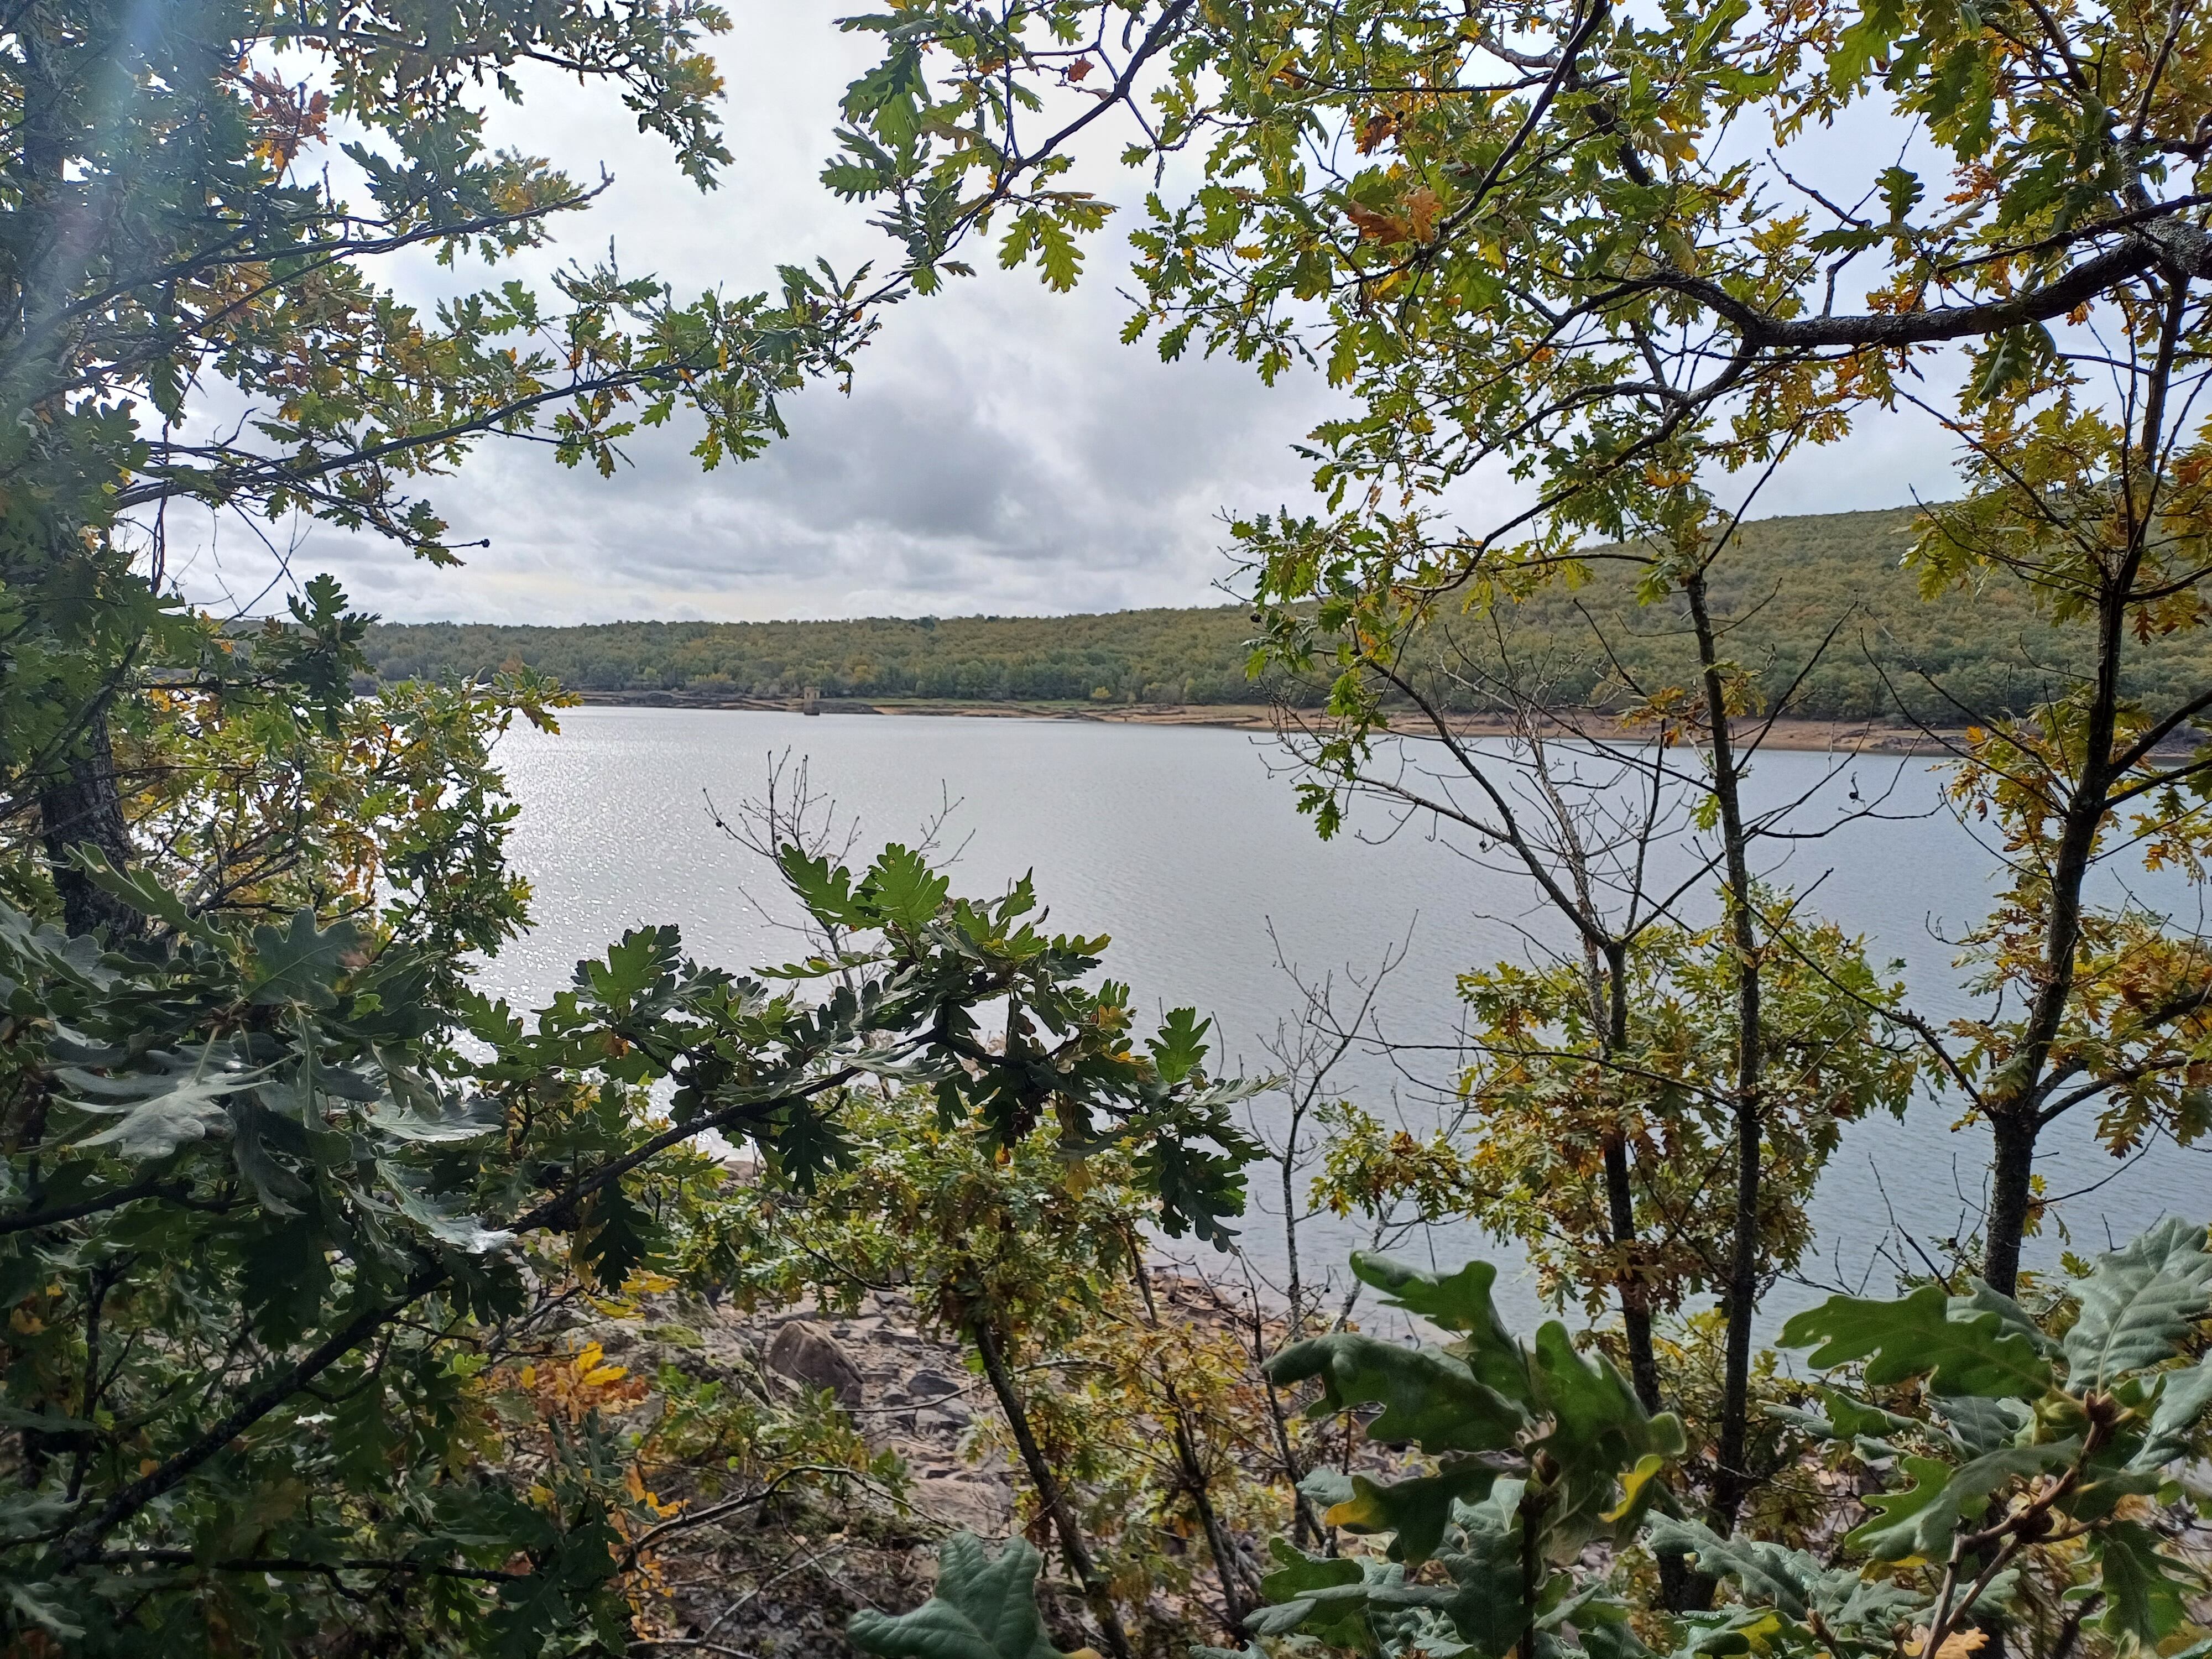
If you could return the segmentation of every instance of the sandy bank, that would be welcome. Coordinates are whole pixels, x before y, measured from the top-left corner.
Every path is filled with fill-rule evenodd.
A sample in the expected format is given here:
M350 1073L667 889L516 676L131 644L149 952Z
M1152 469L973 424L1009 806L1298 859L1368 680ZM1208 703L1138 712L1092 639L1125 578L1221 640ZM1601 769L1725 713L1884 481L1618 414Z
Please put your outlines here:
M1259 732L1274 731L1286 712L1267 704L1199 705L1151 705L1054 702L823 699L813 707L819 715L921 715L1224 728ZM1762 747L1801 751L1940 756L1953 752L1964 733L1928 731L1893 722L1778 720L1767 729ZM586 705L805 713L802 701L696 692L586 692L580 694ZM1509 724L1503 715L1468 714L1453 718L1452 726L1457 735L1477 738L1507 736ZM1595 737L1622 736L1620 725L1601 715L1577 713L1561 723L1558 732L1569 736L1569 726ZM1401 713L1396 723L1412 732L1419 717ZM1311 718L1315 711L1291 710L1291 718ZM1754 732L1759 723L1744 722L1739 735Z

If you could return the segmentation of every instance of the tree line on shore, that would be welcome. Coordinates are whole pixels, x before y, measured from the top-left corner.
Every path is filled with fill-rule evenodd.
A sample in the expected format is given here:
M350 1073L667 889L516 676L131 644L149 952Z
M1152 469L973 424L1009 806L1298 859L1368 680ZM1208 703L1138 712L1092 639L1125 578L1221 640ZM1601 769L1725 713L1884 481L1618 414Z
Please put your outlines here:
M465 623L376 623L363 647L379 683L473 678L523 665L574 690L605 696L659 691L762 699L830 698L1185 706L1325 703L1328 680L1253 658L1257 628L1248 608L1235 605L1048 617L971 617L750 623L634 622L562 627ZM2081 629L2054 623L2021 582L1994 571L1979 582L1972 606L1928 601L1907 563L1917 508L1752 520L1714 580L1716 601L1738 617L1730 647L1768 702L1790 693L1793 713L1813 720L1954 721L1958 706L2014 713L2032 707L2088 659ZM1653 684L1695 672L1694 634L1678 605L1638 605L1634 569L1595 558L1587 586L1534 592L1506 614L1455 623L1452 646L1498 674L1506 661L1561 708L1599 708L1624 702L1623 670ZM2193 634L2163 641L2129 665L2130 691L2162 696L2212 672L2212 649ZM1436 687L1437 703L1455 712L1497 711L1504 700L1469 676Z

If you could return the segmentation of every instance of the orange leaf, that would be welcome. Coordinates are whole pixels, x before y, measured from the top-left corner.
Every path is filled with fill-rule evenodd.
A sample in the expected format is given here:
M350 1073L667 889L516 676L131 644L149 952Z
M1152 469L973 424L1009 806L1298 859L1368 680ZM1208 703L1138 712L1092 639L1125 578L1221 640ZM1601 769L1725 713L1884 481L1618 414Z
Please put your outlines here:
M1414 238L1425 243L1432 240L1437 219L1442 204L1435 191L1425 185L1412 192L1407 199L1406 207Z
M1412 228L1401 218L1377 212L1356 203L1347 203L1346 212L1364 239L1382 243L1401 243L1413 240Z

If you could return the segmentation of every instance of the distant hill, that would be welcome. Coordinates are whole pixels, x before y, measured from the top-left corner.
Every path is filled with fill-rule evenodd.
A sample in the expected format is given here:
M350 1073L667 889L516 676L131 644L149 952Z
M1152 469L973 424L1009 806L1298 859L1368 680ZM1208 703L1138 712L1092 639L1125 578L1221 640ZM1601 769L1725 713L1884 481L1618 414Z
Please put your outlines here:
M1189 705L1320 701L1326 687L1246 678L1249 613L1231 606L1054 617L775 623L630 623L562 628L447 623L378 625L366 647L382 680L481 675L520 660L581 691L605 697L659 694L783 699L816 690L823 698ZM1973 595L1923 603L1900 559L1910 540L1912 509L1771 519L1749 524L1715 573L1714 611L1734 619L1726 648L1778 696L1818 652L1822 659L1805 681L1800 713L1824 719L1881 718L1899 708L1948 724L1960 718L1952 699L1984 713L2024 707L2085 656L2082 638L2039 622L2019 585L1995 580ZM1685 684L1695 670L1686 626L1675 604L1637 605L1628 567L1599 561L1581 589L1558 586L1490 620L1461 618L1444 649L1461 671L1448 701L1466 709L1486 703L1480 681L1510 654L1519 676L1539 678L1555 707L1587 704L1622 670L1647 687ZM2155 649L2141 674L2148 692L2212 683L2212 638L2202 634Z

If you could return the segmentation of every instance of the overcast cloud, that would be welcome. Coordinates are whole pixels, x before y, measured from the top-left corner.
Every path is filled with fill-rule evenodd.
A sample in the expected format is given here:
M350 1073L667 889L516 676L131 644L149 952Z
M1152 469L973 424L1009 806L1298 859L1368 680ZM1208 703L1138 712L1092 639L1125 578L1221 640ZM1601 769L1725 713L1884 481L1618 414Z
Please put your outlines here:
M647 434L630 446L634 465L611 478L562 470L535 446L491 443L431 493L460 539L489 538L461 570L432 570L373 540L313 528L291 562L298 574L334 570L361 604L391 618L553 622L1078 611L1223 601L1224 512L1316 506L1291 446L1332 404L1310 374L1264 389L1249 369L1226 362L1160 365L1148 346L1122 347L1115 244L1102 237L1084 287L1072 297L1048 294L1030 273L986 273L886 313L881 336L860 355L852 396L817 386L786 405L793 435L757 462L700 473L684 434ZM684 292L768 287L776 263L824 256L842 269L890 252L887 242L816 184L842 86L866 63L866 43L831 27L850 0L737 0L735 32L719 42L734 167L702 198L632 125L616 100L550 82L498 135L587 178L604 162L617 181L592 212L567 222L559 257L592 257L612 239L627 269L656 270ZM1948 490L1949 447L1927 421L1890 416L1849 441L1795 463L1762 495L1763 513L1883 507ZM271 578L270 556L234 526L222 527L183 562L187 591L204 603L247 605ZM1471 488L1455 504L1473 520L1511 500L1505 485ZM1085 181L1133 205L1138 182L1102 165ZM425 264L407 277L428 298L440 275Z

